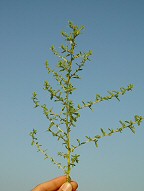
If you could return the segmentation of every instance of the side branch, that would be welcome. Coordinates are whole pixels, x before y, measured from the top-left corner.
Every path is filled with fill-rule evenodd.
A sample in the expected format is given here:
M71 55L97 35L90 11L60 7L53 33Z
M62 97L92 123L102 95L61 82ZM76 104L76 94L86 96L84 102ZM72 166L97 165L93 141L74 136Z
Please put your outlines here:
M38 139L36 136L37 132L37 130L33 129L32 133L31 131L30 134L31 138L32 136L32 141L31 145L34 146L34 144L37 148L37 151L42 153L45 157L44 159L48 159L55 165L59 168L63 170L65 174L66 172L64 168L61 163L59 163L52 157L47 154L46 150L42 149L42 145L39 144Z
M116 129L117 130L112 129L108 129L109 131L108 133L104 131L105 130L101 128L101 130L102 134L100 135L96 135L96 136L92 138L87 136L86 137L87 140L82 142L78 139L77 138L78 145L74 146L72 144L72 152L76 151L74 150L85 144L90 142L94 142L97 148L98 146L98 142L100 138L101 140L101 138L113 135L115 133L122 133L124 129L129 128L134 134L136 129L135 126L136 125L140 126L143 121L144 121L144 117L136 115L135 118L135 120L133 121L129 120L131 121L124 121L126 122L120 121L119 121L121 125L121 127Z
M45 104L41 106L43 110L44 114L46 117L50 122L50 124L47 130L48 131L52 133L52 135L58 137L58 140L61 139L65 142L66 141L64 137L66 137L66 134L62 129L58 123L55 123L55 121L60 120L62 124L64 120L59 114L55 114L52 109L49 110L46 106ZM52 129L52 127L56 127L57 129L57 130L55 133Z
M126 88L122 87L121 86L120 91L114 91L116 90L112 91L108 91L109 95L107 96L105 96L103 97L98 94L96 94L96 98L95 101L90 101L86 102L82 101L82 105L78 104L78 108L77 111L82 109L85 108L90 108L92 111L92 106L95 104L99 103L103 101L110 100L113 98L115 98L119 101L120 101L119 97L121 96L119 95L124 95L126 92L131 91L133 91L131 90L135 87L133 86L135 85L131 84Z
M61 75L57 72L49 67L49 64L47 60L45 64L46 66L46 68L49 74L52 73L54 78L55 78L62 88L64 89L64 84L66 84L66 79ZM63 68L63 61L59 61L59 62L58 66L62 68ZM66 62L65 60L64 62Z

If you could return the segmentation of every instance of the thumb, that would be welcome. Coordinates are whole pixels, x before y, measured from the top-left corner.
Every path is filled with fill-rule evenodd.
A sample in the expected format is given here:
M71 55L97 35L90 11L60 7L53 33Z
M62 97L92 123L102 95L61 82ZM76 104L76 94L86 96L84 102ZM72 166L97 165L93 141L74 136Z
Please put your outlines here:
M65 183L60 187L58 191L72 191L72 185L68 182Z

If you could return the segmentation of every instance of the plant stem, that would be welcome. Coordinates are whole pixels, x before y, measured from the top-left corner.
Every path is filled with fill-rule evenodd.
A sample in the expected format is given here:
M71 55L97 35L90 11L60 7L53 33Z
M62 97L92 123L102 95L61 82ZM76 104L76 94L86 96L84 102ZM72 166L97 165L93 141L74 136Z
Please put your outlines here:
M71 175L71 152L70 133L71 129L70 126L71 126L69 122L70 114L69 98L69 93L70 95L69 88L71 76L68 70L69 75L68 73L67 80L67 85L66 100L67 105L66 110L67 110L66 114L67 112L66 117L66 121L67 137L67 181L70 182L71 180L70 173ZM71 72L72 64L72 55L71 53L71 58L69 64L69 69ZM75 50L74 49L71 44L71 50Z
M70 140L70 134L69 119L69 104L68 99L69 101L69 94L67 90L66 97L67 107L66 108L67 112L66 110L66 122L67 136L67 181L70 182L70 178L71 168L70 162L71 164L71 155Z

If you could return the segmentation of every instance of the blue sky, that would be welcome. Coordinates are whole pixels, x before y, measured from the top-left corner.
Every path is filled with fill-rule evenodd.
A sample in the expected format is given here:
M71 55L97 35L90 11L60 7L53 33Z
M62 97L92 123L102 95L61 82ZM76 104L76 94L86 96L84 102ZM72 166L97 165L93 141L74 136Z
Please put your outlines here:
M0 182L1 190L5 191L12 190L19 190L23 191L30 190L33 186L63 174L59 170L48 161L44 161L42 155L36 152L35 148L31 147L31 139L28 133L34 128L39 129L41 138L47 149L53 153L57 145L54 138L46 139L44 132L48 124L41 111L33 108L33 104L31 99L33 90L38 92L43 102L50 104L48 97L42 90L44 80L49 79L44 64L47 58L51 64L55 64L55 58L50 51L51 44L58 47L64 42L59 33L63 30L67 31L69 19L78 25L83 25L87 27L79 39L79 49L85 51L90 49L94 51L91 62L87 63L82 74L82 79L78 84L78 90L75 98L78 101L83 100L90 100L94 98L96 93L103 95L107 94L107 90L116 90L131 83L135 85L135 89L123 97L119 103L115 100L97 105L94 112L87 110L83 111L74 136L82 138L85 135L93 135L98 133L100 128L115 128L119 127L119 120L125 120L132 119L135 114L144 115L144 106L143 102L144 94L144 36L143 38L144 30L144 2L141 0L76 0L71 1L59 0L60 1L44 0L40 1L36 0L12 0L0 0L0 117L0 149L1 153L0 162ZM138 128L135 136L128 129L122 134L101 140L97 150L92 143L78 151L81 155L80 162L76 168L72 171L72 178L78 181L79 185L79 190L83 191L92 190L106 191L105 190L118 191L122 190L133 191L137 190L142 191L144 187L143 175L144 167L143 163L144 159L143 144L144 146L144 123L141 128Z

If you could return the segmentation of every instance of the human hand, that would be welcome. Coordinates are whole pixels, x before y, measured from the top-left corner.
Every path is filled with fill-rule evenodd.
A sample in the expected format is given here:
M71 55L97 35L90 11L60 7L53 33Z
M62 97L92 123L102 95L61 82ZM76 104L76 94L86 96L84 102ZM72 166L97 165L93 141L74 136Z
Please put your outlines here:
M35 187L32 191L76 191L77 187L78 189L78 185L75 181L71 181L71 183L66 182L66 176L62 176L57 178L56 178L52 180L41 184Z

